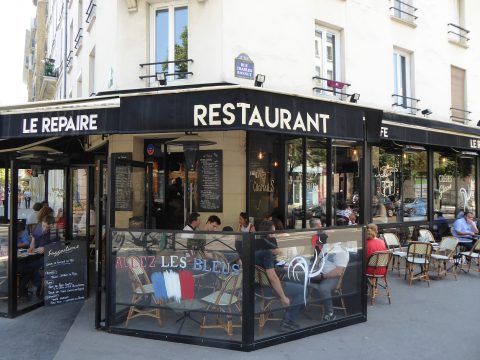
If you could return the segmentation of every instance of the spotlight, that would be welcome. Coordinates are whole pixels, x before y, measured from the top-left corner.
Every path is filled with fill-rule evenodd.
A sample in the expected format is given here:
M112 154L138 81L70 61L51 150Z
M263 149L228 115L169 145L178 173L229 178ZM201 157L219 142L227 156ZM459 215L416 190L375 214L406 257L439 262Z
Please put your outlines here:
M360 95L359 93L355 93L351 95L350 98L350 103L357 103L358 99L359 101Z
M277 168L279 165L279 163L276 159L273 163L273 167Z
M426 117L432 114L432 111L430 109L426 108L427 109L424 109L420 112Z
M259 74L257 74L255 78L255 81L254 86L257 87L263 87L263 83L265 82L265 75Z
M159 72L161 73L156 73L156 79L159 83L160 85L165 86L167 85L166 74L165 72Z
M263 160L264 158L264 153L261 151L259 151L257 155L257 157L259 160Z

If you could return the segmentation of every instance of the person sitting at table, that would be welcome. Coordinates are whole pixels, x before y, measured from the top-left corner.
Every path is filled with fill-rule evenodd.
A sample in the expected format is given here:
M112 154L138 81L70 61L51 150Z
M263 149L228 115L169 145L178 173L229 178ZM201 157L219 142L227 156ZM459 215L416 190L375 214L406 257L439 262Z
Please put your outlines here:
M33 212L30 213L27 218L26 222L27 226L33 224L37 224L38 220L38 213L43 207L42 203L37 202L32 206Z
M472 212L466 210L463 217L455 221L453 227L452 231L452 235L458 239L460 245L466 248L467 251L471 249L475 240L475 236L479 234L479 231L474 221L474 216Z
M334 312L332 300L332 292L337 285L339 279L343 274L349 262L349 252L344 248L340 242L332 243L323 243L321 238L319 238L315 250L322 259L319 264L324 263L321 273L315 277L311 279L311 285L319 294L323 302L325 309L324 321L331 321L336 318Z
M385 241L378 238L378 228L376 224L368 224L367 227L366 253L366 261L370 256L370 255L376 252L383 251L387 251L387 247ZM366 274L373 275L375 270L375 275L384 275L387 271L387 267L375 269L367 266L366 270Z
M250 222L248 214L245 212L241 212L239 215L239 231L242 232L255 232L255 226L251 223Z
M20 249L25 249L29 248L30 244L28 233L26 230L25 224L21 221L19 221L17 227L17 248Z
M210 215L203 229L203 231L216 231L219 226L221 225L221 221L219 217L215 215Z
M283 320L280 326L280 331L284 332L299 329L300 325L295 322L303 301L303 286L298 283L284 281L283 285L275 269L275 259L272 250L277 250L275 238L272 233L276 229L272 221L264 220L259 227L259 231L269 231L270 233L266 236L257 237L255 245L255 265L264 269L273 290L279 298L283 306L287 308L284 315ZM274 294L264 294L270 296ZM269 288L263 290L269 290L269 289Z

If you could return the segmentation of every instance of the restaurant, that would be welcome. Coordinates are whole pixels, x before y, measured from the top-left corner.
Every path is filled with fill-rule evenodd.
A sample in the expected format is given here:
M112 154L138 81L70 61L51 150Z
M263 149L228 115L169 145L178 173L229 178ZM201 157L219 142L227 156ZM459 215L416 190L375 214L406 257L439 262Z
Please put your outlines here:
M38 103L0 109L0 152L3 162L3 222L0 226L0 312L12 318L41 305L55 306L95 295L95 327L115 333L248 351L367 320L364 270L364 224L375 221L383 231L399 231L404 242L412 238L417 227L435 228L439 212L450 222L462 211L477 209L478 149L474 147L480 137L479 130L411 116L393 114L352 104L228 84L210 84L194 87L174 87L99 94L91 99ZM24 231L38 243L23 250L18 239ZM246 213L246 223L255 226L256 232L241 232L239 213ZM39 212L51 211L40 221L32 206L44 202ZM195 232L184 226L194 222L201 224Z

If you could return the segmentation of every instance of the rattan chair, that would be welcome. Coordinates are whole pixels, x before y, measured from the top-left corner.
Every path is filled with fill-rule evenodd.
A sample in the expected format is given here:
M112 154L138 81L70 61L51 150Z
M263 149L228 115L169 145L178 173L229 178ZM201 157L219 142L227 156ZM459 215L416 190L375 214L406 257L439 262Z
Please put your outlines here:
M430 230L426 229L419 229L419 240L417 241L421 241L420 239L424 240L421 242L427 242L434 243L436 242L434 237Z
M395 264L396 261L397 263L397 270L400 277L400 264L401 260L405 258L407 256L407 252L406 251L402 251L402 247L401 246L400 241L397 235L393 233L384 233L383 235L387 248L392 251L393 258L392 263L392 270L394 270Z
M429 267L431 259L432 247L431 243L421 242L411 242L408 246L406 259L406 268L405 279L408 275L409 284L411 285L413 280L419 280L426 281L430 288ZM419 274L414 274L415 269L418 264L421 270Z
M216 319L216 324L207 325L207 315L205 312L202 316L202 320L200 324L200 335L203 335L204 329L219 328L224 329L229 336L233 335L233 328L237 327L241 327L241 324L234 324L232 313L237 311L237 315L240 314L241 307L242 273L237 274L230 274L224 281L221 289L214 292L200 299L207 304L205 310L212 312L217 312ZM241 316L236 317L239 318L241 323Z
M452 266L449 270L446 265L452 260L455 253L456 248L458 244L458 239L452 236L447 236L449 237L444 237L440 243L439 248L431 256L434 267L437 271L437 277L445 276L446 277L450 269L452 269L452 273L457 280L456 266Z
M373 272L370 274L367 273L366 276L369 282L370 288L370 295L371 305L373 305L378 294L379 294L378 289L379 286L385 290L385 294L384 295L388 297L389 304L391 304L391 298L387 279L388 269L389 263L392 257L392 253L389 251L385 251L381 252L376 252L370 255L367 261L367 267L373 268ZM384 269L386 273L381 274L379 270ZM383 280L383 284L379 284L379 280Z
M273 305L276 303L280 302L280 300L274 291L266 272L263 268L259 266L255 266L255 296L259 301L260 307L258 317L255 318L259 320L259 334L261 334L265 325L269 321L276 321L283 320L283 318L279 318L273 317L272 313Z
M468 262L467 272L469 272L471 268L472 261L475 259L477 263L477 271L479 271L480 273L480 240L477 240L475 244L472 247L470 251L462 252L461 251L460 255L465 258ZM463 270L463 263L462 261L461 269Z
M345 268L339 277L337 283L335 287L332 291L332 295L338 298L339 304L336 306L332 306L333 309L343 311L345 316L347 316L347 308L343 296L343 279L345 274L346 268ZM309 303L307 304L307 308L311 306L312 307L317 307L321 309L321 319L323 319L325 315L325 308L322 301L324 299L314 299L313 295L315 291L315 283L311 283L310 286L309 299Z
M125 327L127 327L129 320L141 316L147 316L155 318L158 320L160 326L163 325L161 316L160 307L152 308L147 306L153 301L155 305L160 305L162 302L155 297L153 286L145 269L141 266L141 262L139 258L135 256L132 256L128 258L127 257L128 271L131 282L133 294L132 293L131 305L128 312ZM136 305L142 303L141 307Z

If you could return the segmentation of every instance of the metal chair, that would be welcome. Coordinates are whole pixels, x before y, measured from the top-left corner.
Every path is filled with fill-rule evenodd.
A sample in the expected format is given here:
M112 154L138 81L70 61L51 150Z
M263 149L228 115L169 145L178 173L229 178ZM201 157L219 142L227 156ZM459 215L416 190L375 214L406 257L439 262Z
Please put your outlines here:
M407 256L407 252L403 251L401 246L400 241L396 234L392 233L384 233L383 236L388 249L392 251L393 260L392 261L392 272L394 269L396 260L398 260L397 263L397 270L400 277L400 263L401 259L403 259Z
M477 262L477 271L480 272L480 240L477 240L475 244L472 247L470 251L462 252L459 254L463 257L468 261L468 265L467 272L469 272L471 267L472 262L475 258ZM461 270L463 270L463 261L461 265Z
M431 260L432 246L430 243L420 242L411 242L408 246L406 259L406 267L405 280L408 273L409 283L411 285L413 280L420 280L427 281L429 287L430 287L429 268L430 262ZM417 265L419 265L421 270L419 274L414 274L414 270Z
M440 243L439 247L431 257L434 263L434 267L437 271L437 276L440 278L442 275L446 277L450 269L453 269L453 274L456 281L457 279L456 266L452 266L449 270L446 265L453 259L457 245L459 240L452 236L447 236L449 237L444 237ZM443 269L441 268L443 263Z
M391 304L391 298L387 280L388 268L389 263L392 257L392 253L388 251L384 251L382 252L376 252L370 255L367 261L367 267L373 268L373 273L367 273L366 276L369 282L370 286L370 293L371 305L373 305L376 298L378 294L378 285L385 290L385 294L388 298L389 304ZM379 280L383 280L383 284L379 284Z

